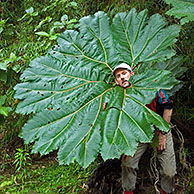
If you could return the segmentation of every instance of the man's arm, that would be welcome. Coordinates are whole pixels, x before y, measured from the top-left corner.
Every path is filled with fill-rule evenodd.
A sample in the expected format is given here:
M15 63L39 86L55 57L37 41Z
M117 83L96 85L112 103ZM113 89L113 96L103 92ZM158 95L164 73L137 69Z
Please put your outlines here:
M169 123L170 123L171 118L173 109L164 109L163 115L163 119Z
M160 151L164 151L162 150L166 149L166 134L162 134L162 132L159 132L158 139L159 137L159 143L158 150ZM173 109L164 109L163 115L163 119L169 123L171 119Z

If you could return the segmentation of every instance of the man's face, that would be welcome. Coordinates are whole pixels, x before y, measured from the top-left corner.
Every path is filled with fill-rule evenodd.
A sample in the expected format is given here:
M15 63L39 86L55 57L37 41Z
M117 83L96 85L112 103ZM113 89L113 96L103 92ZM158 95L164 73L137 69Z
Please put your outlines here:
M117 69L115 72L115 81L117 85L121 85L120 86L125 88L129 86L131 84L127 81L130 79L131 75L131 73L126 69Z

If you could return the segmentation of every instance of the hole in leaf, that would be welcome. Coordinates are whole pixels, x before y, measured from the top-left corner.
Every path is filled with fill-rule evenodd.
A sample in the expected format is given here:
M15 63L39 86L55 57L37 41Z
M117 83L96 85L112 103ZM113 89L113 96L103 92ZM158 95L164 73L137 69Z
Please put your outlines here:
M47 84L44 84L44 88L46 85Z
M68 100L70 98L68 97L65 99Z
M52 94L53 94L53 92L49 92Z
M40 94L39 90L37 93Z
M41 94L41 96L44 96L44 94Z
M48 124L50 124L50 121L48 121Z
M81 122L78 124L81 125L83 123Z
M57 110L60 110L62 108L57 108Z
M93 124L89 123L88 125L92 127L93 127Z
M63 86L60 87L63 88Z

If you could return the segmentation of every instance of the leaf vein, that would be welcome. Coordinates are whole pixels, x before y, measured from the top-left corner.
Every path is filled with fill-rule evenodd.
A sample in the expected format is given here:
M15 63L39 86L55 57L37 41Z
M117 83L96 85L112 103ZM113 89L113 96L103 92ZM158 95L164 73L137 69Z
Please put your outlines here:
M152 116L162 124L163 127L165 125L152 113L151 109L150 109L140 102L134 98L128 95L126 96L130 98L145 108Z
M125 33L126 38L129 46L130 48L132 59L132 65L133 67L134 59L132 46L130 43L128 36L127 30L126 30L121 18L121 16L119 15L122 26Z

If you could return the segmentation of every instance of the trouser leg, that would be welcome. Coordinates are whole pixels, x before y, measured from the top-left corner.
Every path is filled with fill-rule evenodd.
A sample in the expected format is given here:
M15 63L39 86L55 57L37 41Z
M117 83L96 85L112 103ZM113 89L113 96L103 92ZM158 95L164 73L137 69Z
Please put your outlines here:
M160 168L161 180L161 186L163 190L167 193L169 193L173 192L174 188L174 177L176 173L176 165L175 154L174 149L172 136L171 131L166 135L166 149L157 155L158 159L160 163L161 169Z
M122 167L122 182L123 190L126 191L131 191L135 190L136 178L137 174L136 171L138 168L138 164L140 159L142 155L145 151L148 145L147 144L139 143L137 150L134 156L133 157L129 157L127 161L126 160L122 160L121 169Z

